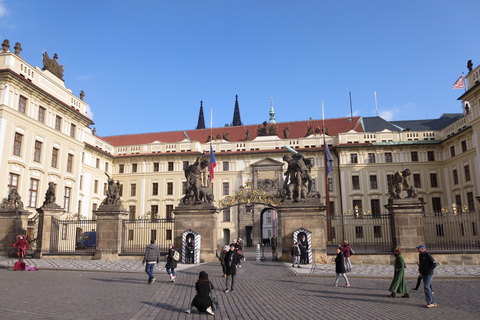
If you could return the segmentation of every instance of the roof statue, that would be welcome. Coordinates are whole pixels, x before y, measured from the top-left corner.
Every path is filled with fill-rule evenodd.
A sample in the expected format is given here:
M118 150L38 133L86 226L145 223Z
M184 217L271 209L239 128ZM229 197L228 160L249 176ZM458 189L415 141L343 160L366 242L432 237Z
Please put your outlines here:
M2 44L2 51L4 52L8 52L10 47L10 44L8 39L5 39Z
M59 65L57 61L59 56L55 53L52 60L49 56L47 52L43 52L43 62L44 66L42 70L47 70L62 80L63 80L63 71L64 73L63 65Z
M277 133L277 127L274 125L273 124L269 126L266 120L263 123L263 127L259 126L257 128L257 136L267 136L276 135Z
M15 54L19 55L22 50L21 44L18 42L17 41L14 48L15 50Z
M85 95L85 94L83 90L81 90L80 94L80 98L83 102Z
M242 125L239 108L238 99L238 95L236 95L236 99L234 113L233 119L232 126L240 126Z
M200 109L199 113L198 122L196 129L205 129L205 123L203 107L203 102L201 99L200 104Z
M469 72L471 72L473 68L473 64L472 60L468 60L467 65L467 69L468 67Z
M290 135L290 126L286 126L284 130L283 131L284 135L284 139L289 139Z

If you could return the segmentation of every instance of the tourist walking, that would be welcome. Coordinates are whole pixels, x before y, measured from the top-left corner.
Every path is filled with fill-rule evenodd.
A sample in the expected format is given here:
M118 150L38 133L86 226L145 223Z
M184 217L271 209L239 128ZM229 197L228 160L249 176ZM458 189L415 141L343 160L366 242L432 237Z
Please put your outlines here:
M392 293L388 296L391 298L394 298L398 292L402 298L409 298L409 293L406 280L405 279L405 262L403 258L401 249L397 247L394 250L395 261L394 266L394 277L388 290Z
M339 246L343 252L345 260L346 270L346 272L350 272L352 271L352 267L350 259L352 252L349 242L345 240L342 245L339 245Z
M199 272L199 278L195 285L196 294L194 298L191 303L190 308L186 309L184 313L190 314L193 307L197 308L198 312L205 312L211 315L215 315L212 309L212 301L210 296L210 292L215 288L208 278L208 274L204 271Z
M272 261L277 261L278 259L278 251L277 253L278 240L275 235L271 239L272 258Z
M225 258L224 258L226 269L226 289L223 291L226 293L230 292L234 292L234 280L236 273L236 265L238 264L239 260L239 256L236 250L235 249L235 245L232 243L230 246L230 250L225 254ZM231 278L231 284L230 289L229 291L228 286L229 278Z
M344 256L342 251L340 247L336 249L337 255L335 258L331 258L335 261L335 268L336 276L334 284L334 286L338 286L339 275L342 274L343 277L346 283L345 287L350 287L350 284L346 275L345 265L344 262Z
M172 243L171 245L170 243L168 254L166 255L167 261L166 265L165 266L167 273L170 277L170 282L175 282L176 275L175 274L175 269L177 266L177 262L174 257L175 255L175 250Z
M223 277L225 277L227 276L226 273L225 256L228 251L227 248L227 246L222 246L222 248L219 256L217 250L216 252L216 256L219 260L221 264L222 267Z
M291 254L293 258L293 262L292 267L295 267L295 262L297 265L299 269L300 267L300 263L301 251L298 245L298 242L294 242L294 244L291 250Z
M426 247L422 244L416 247L419 254L419 272L421 273L424 285L424 288L427 305L428 308L437 307L437 304L435 302L431 285L434 273L434 270L436 266L436 262L429 252L426 251Z
M158 245L156 244L154 239L151 239L150 244L146 245L146 249L142 263L144 266L146 263L145 272L149 275L148 284L152 284L156 279L153 274L154 266L160 262L160 253Z

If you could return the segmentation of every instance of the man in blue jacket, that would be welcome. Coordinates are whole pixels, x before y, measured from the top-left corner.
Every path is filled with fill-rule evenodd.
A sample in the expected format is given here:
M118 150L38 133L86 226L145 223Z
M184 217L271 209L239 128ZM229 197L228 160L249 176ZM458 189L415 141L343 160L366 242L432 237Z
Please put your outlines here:
M434 269L436 266L436 262L430 253L426 252L426 247L422 244L416 247L416 248L419 253L419 271L423 278L425 295L427 303L426 307L428 308L437 307L433 295L431 284L433 277L434 273Z

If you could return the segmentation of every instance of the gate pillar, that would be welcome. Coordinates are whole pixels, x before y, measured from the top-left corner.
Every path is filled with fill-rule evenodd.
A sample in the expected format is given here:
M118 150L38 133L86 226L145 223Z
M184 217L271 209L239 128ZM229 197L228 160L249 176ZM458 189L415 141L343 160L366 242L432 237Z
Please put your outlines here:
M216 257L217 241L218 237L217 230L217 226L218 216L216 207L205 202L204 204L190 205L181 204L172 211L175 215L174 242L175 249L183 254L184 254L182 236L187 230L195 230L201 238L201 244L200 248L195 248L195 256L197 253L202 260L198 262L211 262L218 261ZM181 261L184 261L183 256Z
M13 245L16 241L16 235L26 235L28 222L28 216L32 213L26 210L18 209L0 209L0 256L7 256L13 252Z
M123 205L101 205L98 210L93 212L97 216L96 245L94 260L105 260L114 261L119 260L119 253L121 252L122 234L122 223L125 218L128 217L128 212L124 210Z
M52 219L54 218L58 219L63 212L63 208L62 208L54 203L52 203L36 209L39 215L38 220L37 247L33 254L33 258L42 258L44 254L48 254L50 251L51 240L52 230Z
M279 213L279 221L278 230L280 245L282 248L282 255L279 260L286 261L292 261L291 253L291 249L293 245L294 233L303 228L308 229L311 233L311 248L313 251L313 263L327 263L326 242L326 234L325 211L327 207L323 204L316 201L306 201L295 203L284 203L277 209Z

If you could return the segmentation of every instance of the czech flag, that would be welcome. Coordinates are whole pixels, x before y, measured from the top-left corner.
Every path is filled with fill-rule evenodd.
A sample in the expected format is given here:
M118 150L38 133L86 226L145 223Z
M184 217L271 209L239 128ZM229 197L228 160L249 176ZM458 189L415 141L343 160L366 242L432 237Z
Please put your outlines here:
M216 166L216 162L213 150L212 145L210 145L210 177L210 181L212 181L214 177L214 169Z

